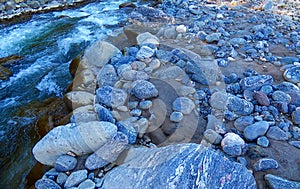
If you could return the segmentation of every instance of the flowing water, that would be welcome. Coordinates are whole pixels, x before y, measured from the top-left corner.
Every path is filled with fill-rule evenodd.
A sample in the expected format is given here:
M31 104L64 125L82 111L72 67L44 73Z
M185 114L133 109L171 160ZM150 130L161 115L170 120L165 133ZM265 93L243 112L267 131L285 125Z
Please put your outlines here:
M71 80L68 68L70 61L91 43L113 33L112 30L120 27L120 22L126 18L126 13L118 8L119 4L125 2L121 0L92 3L80 8L34 15L31 19L26 22L6 27L0 27L0 58L6 57L12 55L16 55L22 58L8 68L14 73L10 78L4 81L0 80L0 188L24 188L25 177L35 163L30 151L37 139L33 125L37 118L29 113L24 116L18 116L16 113L20 108L31 102L45 99L56 96L61 97Z

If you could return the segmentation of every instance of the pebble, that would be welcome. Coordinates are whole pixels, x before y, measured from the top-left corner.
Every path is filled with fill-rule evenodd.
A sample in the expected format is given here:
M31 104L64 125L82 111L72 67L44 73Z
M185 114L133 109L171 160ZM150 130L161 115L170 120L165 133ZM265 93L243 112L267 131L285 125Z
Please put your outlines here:
M221 142L221 145L224 152L231 156L235 156L234 157L241 155L244 147L245 147L245 141L238 135L234 133L227 133Z
M158 96L158 91L155 86L151 83L147 81L141 80L136 80L138 81L134 81L132 85L131 94L135 95L137 98L142 99L146 99Z
M131 65L132 69L141 71L145 69L147 65L146 64L146 63L139 61L135 61L131 63Z
M161 66L161 61L160 63L159 59L153 59L149 64L149 66L153 71L157 69Z
M100 87L100 88L96 90L96 98L99 103L107 106L110 107L116 108L116 107L124 105L127 98L127 94L124 90L115 88L110 86L103 86L105 87Z
M173 122L180 122L183 118L183 114L180 112L172 112L170 116L170 120Z
M194 94L196 91L194 87L191 87L183 85L181 86L177 89L178 91L179 96L186 96L190 94Z
M79 189L94 189L96 185L91 179L88 179L86 180L79 185L78 188Z
M269 158L264 158L260 159L255 163L253 167L254 171L263 171L271 169L277 169L279 166L278 162L276 160Z
M150 100L143 100L145 101L141 101L139 104L139 108L143 110L147 110L151 108L152 104L152 101Z
M255 91L253 96L255 100L257 100L258 103L263 106L268 106L270 105L270 101L268 97L265 93L259 91Z
M99 73L98 73L97 77L97 81L99 86L114 86L117 80L117 74L115 69L113 65L109 64L105 64L107 65L104 65Z
M176 99L173 103L173 110L175 111L182 112L184 114L190 114L195 107L195 106L194 102L190 99L186 97L180 97Z
M147 44L153 44L157 46L159 45L159 40L156 36L151 34L152 33L147 32L139 34L136 38L137 42L138 45L141 46Z
M95 109L98 115L99 122L100 121L105 121L109 122L114 123L115 121L111 112L111 111L104 107L100 105L95 105Z
M139 116L141 116L142 112L140 109L134 108L136 109L132 109L130 112L130 115L138 117Z
M270 75L260 75L256 76L252 76L244 78L240 81L240 85L244 91L246 89L251 89L255 90L256 89L260 89L262 86L267 85L271 85L273 82L273 77Z
M186 33L187 29L185 25L180 25L176 27L176 31L179 33Z
M134 144L136 141L137 136L137 132L134 127L132 123L128 121L120 121L116 123L117 127L118 127L118 131L124 133L128 138L128 143L130 144Z
M223 121L223 120L218 119L218 118L211 114L207 115L207 129L212 129L216 131L217 133L224 134L226 133L225 128Z
M225 110L227 108L228 100L228 94L223 92L216 92L212 94L209 100L210 106L215 109L221 110ZM200 96L201 95L205 97L207 95L203 93L201 94L200 92Z
M246 167L248 166L248 162L246 158L244 157L239 156L238 158L237 156L237 160L238 162Z
M239 115L248 115L252 113L254 109L254 107L252 103L244 99L231 95L229 95L228 100L228 104L227 106L229 110Z
M292 113L292 119L295 124L300 125L300 107L295 108L297 109Z
M64 185L65 188L69 188L74 187L78 185L82 182L87 179L87 172L88 174L87 170L77 170L79 171L72 172L66 181Z
M244 135L247 140L252 141L256 139L260 136L263 136L267 131L269 127L269 123L265 121L260 121L258 122L257 122L253 124L246 127L244 131Z
M139 60L144 61L142 60L147 59L153 56L155 52L155 50L147 46L142 46L138 52L137 53L136 58Z
M254 122L254 117L252 116L243 116L239 117L239 118L235 120L234 125L236 129L243 132L246 127L253 124Z
M288 94L282 91L278 90L276 91L272 94L272 96L273 100L278 101L280 101L290 103L291 99L291 96Z
M64 172L69 171L73 169L74 169L77 164L77 159L74 157L67 155L62 155L58 157L54 165L54 166L56 170L56 171L60 172Z
M206 36L205 38L208 43L218 42L221 38L221 35L223 34L219 33L213 33L211 34Z
M294 62L298 62L299 60L300 59L296 57L292 57L288 56L286 57L282 57L284 58L280 59L280 62L284 64L293 64Z
M283 141L288 140L289 137L288 137L287 133L283 131L283 130L276 126L272 126L274 127L270 127L266 135L268 138L276 140L280 140Z
M56 183L52 180L47 178L41 178L43 179L38 179L40 180L36 181L35 186L36 189L49 189L47 188L56 189L61 189L61 187Z
M257 144L263 147L268 147L269 145L269 141L267 137L263 136L261 138L260 136L257 140Z
M214 130L212 129L206 129L206 130L203 135L204 135L205 139L212 144L220 144L222 139L222 136Z
M295 83L295 84L300 83L300 66L296 66L294 67L288 68L284 73L283 75L285 79L286 80L290 82Z
M128 102L128 107L129 109L133 109L137 107L139 103L138 101L132 101Z
M68 177L65 173L59 173L59 174L56 179L56 181L59 185L63 186L66 181Z

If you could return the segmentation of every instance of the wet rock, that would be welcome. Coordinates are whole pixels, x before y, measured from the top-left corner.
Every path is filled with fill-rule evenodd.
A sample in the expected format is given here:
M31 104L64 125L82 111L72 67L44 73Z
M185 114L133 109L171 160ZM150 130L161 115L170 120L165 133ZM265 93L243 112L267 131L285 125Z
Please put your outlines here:
M52 180L47 178L41 178L43 179L38 179L40 180L36 181L35 186L36 189L44 189L48 188L55 189L61 189L61 187L56 183Z
M76 72L76 76L75 74L74 77L72 84L72 91L84 91L88 92L93 93L95 92L96 86L95 76L92 70L86 69L84 69L80 72Z
M231 156L238 156L242 154L243 149L245 146L245 141L238 135L234 133L227 133L221 142L221 145L224 152Z
M67 155L62 155L60 156L59 156L54 165L54 166L56 170L56 171L60 172L64 172L69 171L75 168L75 167L77 163L77 159L74 157Z
M183 116L184 115L180 112L172 112L172 114L170 116L170 120L174 122L180 122L182 120Z
M288 137L287 133L282 130L278 127L276 126L272 126L274 127L270 127L266 135L268 138L276 140L288 140L289 137Z
M117 80L117 74L115 68L111 64L108 64L104 65L97 76L97 80L98 84L100 87L105 86L114 86Z
M98 149L110 139L115 136L117 132L117 128L114 124L107 122L90 121L92 122L74 124L74 123L56 127L44 136L34 147L32 151L35 158L41 163L47 165L54 165L57 158L61 155L66 154L70 151L74 153L78 156L90 153Z
M95 111L97 112L99 121L104 121L108 122L115 123L115 121L111 112L111 111L106 108L102 106L97 104L96 106L95 104Z
M205 134L203 134L206 140L212 144L220 144L222 139L222 136L214 130L212 129L208 129L203 133Z
M96 90L96 98L99 103L105 105L109 107L114 107L112 108L118 107L124 105L127 99L127 94L124 90L115 88L110 86L105 86Z
M257 91L255 91L254 94L254 99L257 100L258 103L263 106L268 106L270 105L270 101L267 95L264 93Z
M271 169L277 169L279 166L278 162L276 160L269 158L261 158L263 159L259 159L253 166L254 171L263 171Z
M79 189L94 189L96 185L91 179L88 179L86 180L79 185L78 188Z
M248 77L245 78L240 81L240 86L241 86L243 90L248 89L256 90L260 88L265 85L271 85L273 82L273 77L270 75L260 75L256 76L252 76Z
M241 116L241 117L235 120L234 125L236 129L243 132L246 127L253 124L254 122L254 117L252 116Z
M261 138L260 136L257 140L257 144L263 147L268 147L269 145L269 141L267 137L263 136Z
M286 80L288 81L297 84L295 83L300 83L300 66L296 66L294 67L288 68L284 73L283 75L285 79Z
M137 43L140 47L141 46L145 44L153 44L157 46L159 45L159 40L156 36L151 34L152 33L146 32L144 33L142 33L137 36L136 41L137 39Z
M291 99L291 96L288 94L282 91L278 91L280 90L276 91L272 94L272 96L273 100L278 101L280 101L290 103Z
M134 126L131 122L127 121L120 121L116 123L118 130L118 131L125 134L126 135L128 139L128 143L130 144L134 144L136 141L137 136L137 132Z
M66 181L64 185L65 188L69 188L77 186L82 182L87 179L87 172L88 174L87 170L77 170L79 171L72 172Z
M138 60L142 60L147 59L153 56L155 52L155 50L147 46L142 46L138 52L136 56L136 57Z
M267 184L270 189L276 189L289 188L293 189L291 188L300 188L300 183L298 182L290 181L285 179L271 174L268 174L264 176L264 180L265 179Z
M136 122L137 128L139 134L138 135L141 139L143 136L147 131L149 124L149 123L148 119L147 119L143 117L141 118Z
M208 43L217 42L219 41L221 37L221 33L213 33L211 34L206 36L206 38L205 38Z
M116 160L125 148L126 149L128 143L128 139L126 135L120 132L118 132L116 136L110 140L105 144L98 149L86 159L85 163L85 167L89 170L95 170L99 168L101 168Z
M229 110L239 115L248 115L252 113L254 109L254 107L252 103L245 100L241 98L231 95L229 95L228 100L228 106L227 106Z
M251 141L256 139L260 136L263 136L267 131L269 127L269 123L265 121L260 121L258 122L257 122L253 124L246 127L244 131L244 135L247 140Z
M158 91L155 86L151 83L147 81L143 80L138 80L134 82L133 82L132 86L131 93L132 94L138 98L141 99L146 99L158 96Z
M90 105L92 105L94 101L94 95L90 93L82 91L72 91L68 93L64 96L64 101L68 107L68 108L73 109L75 109L79 107Z
M174 187L179 188L193 188L201 186L212 186L216 188L222 187L224 183L220 182L221 180L225 179L227 188L237 187L235 188L256 188L255 180L250 172L242 165L231 161L224 156L221 152L195 144L179 144L175 145L170 145L166 147L148 149L150 148L132 148L129 153L132 154L124 164L112 170L104 176L103 188L113 189L121 186L124 188L150 188L159 183L159 188L170 188ZM196 185L196 179L201 180L200 185ZM215 175L208 180L207 175ZM142 177L137 177L133 175L145 175ZM231 179L226 180L226 174ZM118 182L114 182L117 178Z
M182 112L184 114L190 114L195 107L195 105L193 101L188 98L184 97L180 97L178 98L173 102L173 106L172 106L174 111Z
M296 109L292 114L292 119L295 124L300 125L300 107L296 108Z

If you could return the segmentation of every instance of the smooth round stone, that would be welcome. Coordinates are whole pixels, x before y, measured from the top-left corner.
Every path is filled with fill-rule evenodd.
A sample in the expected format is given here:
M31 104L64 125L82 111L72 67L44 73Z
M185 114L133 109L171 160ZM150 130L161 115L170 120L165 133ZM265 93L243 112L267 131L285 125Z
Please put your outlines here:
M151 105L152 107L152 101L148 100L143 100L145 101L141 101L139 104L139 108L143 110L147 110L150 109Z
M79 185L78 188L79 189L94 189L96 185L91 179L88 179L86 180Z
M138 60L142 60L147 59L153 56L155 52L155 50L147 46L142 46L138 52L136 56L136 57Z
M59 185L63 186L66 181L68 177L65 173L59 173L59 174L56 179L56 181Z
M220 144L222 139L222 136L214 130L212 129L208 129L204 132L204 136L206 140L212 144Z
M151 83L147 81L141 80L136 80L138 81L134 81L132 85L131 93L137 97L137 98L142 99L146 99L158 96L158 91L155 86Z
M155 70L159 68L161 64L162 63L158 60L160 59L154 59L149 63L149 67L153 69L151 70Z
M258 76L253 76L247 77L243 79L240 82L240 86L241 84L242 89L258 89L264 85L269 85L273 83L273 77L270 75L256 75Z
M62 155L58 157L54 165L54 166L56 170L56 171L60 172L64 172L69 171L75 168L75 167L77 163L77 159L74 157L67 155Z
M87 172L88 174L87 170L80 170L76 171L71 173L71 174L66 181L64 185L65 188L68 188L73 187L78 185L82 182L87 179Z
M270 105L270 101L268 97L265 93L257 91L255 91L254 94L254 96L253 96L255 100L257 100L258 103L263 106L268 106Z
M300 125L300 107L296 108L296 109L292 114L292 119L295 124Z
M283 75L286 80L293 83L299 83L300 81L300 66L296 66L294 67L288 68L284 73Z
M257 122L253 124L246 127L244 131L244 135L247 140L251 141L256 139L260 136L263 136L267 131L269 127L269 123L265 121L260 121L258 122Z
M266 94L267 95L273 92L273 89L271 85L264 85L266 86L262 86L260 90L260 92L262 92Z
M215 109L221 110L225 110L228 103L228 94L224 92L216 92L212 94L209 100L210 106Z
M234 133L227 133L221 142L221 146L222 146L224 152L231 156L238 156L242 154L243 149L245 145L245 141L238 135Z
M56 189L61 189L61 187L56 183L52 180L47 178L41 178L43 179L39 179L35 184L35 188L38 189L49 189L47 188Z
M173 110L175 111L182 112L184 114L190 114L195 107L195 106L194 102L190 99L185 97L180 97L176 99L173 103Z
M272 126L274 127L270 127L266 135L267 137L271 139L283 141L288 140L289 137L288 136L286 132L285 132L277 126Z
M134 109L130 111L130 115L134 116L138 116L137 117L141 115L142 113L143 112L139 109Z
M181 86L177 89L178 91L179 96L186 96L190 94L194 94L196 91L194 87L184 86L185 85Z
M269 141L267 137L263 136L261 138L260 136L257 140L257 144L263 147L268 147L269 145Z
M170 116L170 120L173 122L180 122L183 118L183 114L180 112L172 112L172 114Z
M149 124L148 120L146 118L142 118L140 119L135 123L138 125L138 129L139 137L142 138L143 136L147 131Z
M176 27L176 31L179 33L186 33L187 29L185 25L180 25Z
M260 159L255 163L253 167L255 171L263 171L271 169L277 169L279 166L278 162L276 160L269 158L264 158Z
M148 32L143 33L140 34L136 37L137 43L140 47L141 46L144 44L148 44L159 45L159 39L154 35Z
M291 96L288 94L282 91L278 91L280 90L276 91L272 94L272 96L273 100L278 101L280 101L290 103L291 101Z

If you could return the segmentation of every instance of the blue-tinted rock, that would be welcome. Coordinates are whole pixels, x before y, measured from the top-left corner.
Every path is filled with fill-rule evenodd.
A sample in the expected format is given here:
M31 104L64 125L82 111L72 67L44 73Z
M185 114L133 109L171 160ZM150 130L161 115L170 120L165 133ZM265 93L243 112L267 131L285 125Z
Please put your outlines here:
M273 107L274 106L279 112L285 113L288 113L289 109L288 103L286 102L278 101L274 101L271 103Z
M117 57L113 62L113 59L111 59L111 64L115 66L114 67L117 69L119 66L123 65L127 65L130 64L130 63L135 61L136 60L135 56L120 56L122 57Z
M202 90L197 90L194 96L195 99L197 100L201 100L205 99L206 95L206 93Z
M227 133L221 142L221 145L224 152L231 156L238 156L242 154L243 150L244 146L245 148L245 143L243 139L238 135L234 133Z
M244 45L248 42L244 39L242 38L233 38L228 41L233 45Z
M253 97L258 103L259 105L264 106L268 106L270 105L270 101L268 97L265 93L259 91L255 91Z
M67 155L62 155L60 156L59 156L54 165L55 169L59 172L64 172L69 171L75 168L75 167L77 163L77 159L74 157Z
M156 53L156 57L161 61L167 63L165 62L170 62L172 58L173 55L174 54L169 51L157 50Z
M180 112L172 112L172 114L170 116L170 120L174 122L180 122L182 120L183 116L184 115Z
M184 114L190 114L195 107L195 105L193 101L186 97L179 97L178 99L177 97L173 103L173 107L172 105L174 111L176 111L180 112Z
M118 107L124 105L124 104L127 99L127 94L124 90L115 88L110 86L105 86L98 89L97 88L96 94L96 98L99 103L105 105L109 107L114 107L112 108Z
M290 144L295 147L300 149L300 141L289 141L289 145Z
M300 90L299 87L294 84L290 82L284 82L286 81L282 82L279 84L275 86L277 90L280 90L284 92L298 91Z
M291 96L286 93L282 91L278 90L279 91L275 91L272 95L273 100L278 101L280 101L290 103L291 99Z
M296 84L300 82L300 66L296 66L294 67L288 68L284 73L283 75L285 79L286 80L288 81Z
M137 132L132 123L128 121L121 121L117 122L118 131L123 133L127 136L128 140L129 145L130 144L134 144L136 141L137 136Z
M267 85L271 85L273 82L273 77L270 75L259 75L257 76L253 76L247 77L241 80L240 83L241 86L243 90L247 89L256 90L260 89L262 86Z
M205 38L208 43L217 42L220 40L222 34L220 33L214 33L207 35Z
M159 189L166 188L199 188L203 187L208 188L247 188L252 189L256 188L255 180L252 174L242 165L232 161L225 157L221 152L195 144L180 144L176 145L170 145L166 147L149 149L150 148L132 148L130 160L122 165L117 167L106 174L104 178L103 188L111 189L126 188L155 188ZM142 176L136 176L134 175L144 175Z
M229 95L228 100L228 104L227 106L229 110L239 115L248 115L252 113L254 109L254 107L252 103L241 98L231 95Z
M260 136L257 140L257 144L263 147L268 147L269 145L269 141L267 137L263 136L261 138Z
M296 182L287 180L283 178L270 174L268 174L264 176L264 180L265 179L267 184L270 189L295 189L300 188L300 182Z
M99 73L98 72L97 79L98 84L100 87L105 86L112 86L116 83L117 79L117 74L115 68L110 64L105 64L107 65L103 66Z
M59 173L59 174L56 179L56 182L61 186L63 186L66 181L68 177L65 173Z
M295 57L283 57L280 61L281 63L286 64L293 64L294 62L298 62L299 60L299 58Z
M222 139L222 136L214 130L212 129L206 129L206 130L203 135L204 135L205 139L212 144L220 144Z
M136 109L132 109L130 112L130 115L138 117L139 116L143 113L142 112L140 109L134 108Z
M256 171L263 171L271 169L277 169L279 166L278 162L276 160L269 158L264 158L260 159L253 165L253 169Z
M79 185L78 188L79 189L94 189L96 185L92 180L88 179L86 180Z
M37 189L50 189L48 188L55 189L61 189L61 187L56 183L52 180L50 179L45 178L41 179L40 178L37 182L36 180L35 187Z
M133 81L131 92L134 95L138 98L141 99L146 99L158 96L158 91L155 86L151 83L147 81L143 80L138 80L134 82Z
M288 140L288 137L287 133L282 130L278 127L276 126L272 126L274 127L270 127L266 135L268 138L276 140Z
M239 117L238 115L228 110L225 110L224 115L225 119L231 121L233 121Z
M292 114L292 118L294 123L298 125L300 125L300 107L296 108L296 109Z
M145 110L150 109L150 108L152 105L152 101L148 100L143 100L145 101L141 101L139 104L139 108L143 110Z
M155 52L155 50L147 46L142 46L138 52L136 56L137 59L142 60L147 59L153 56Z
M258 122L257 122L253 124L246 127L244 131L244 135L247 140L251 141L256 139L260 136L263 136L267 131L269 127L269 123L265 121L260 121Z
M97 112L99 121L104 121L108 122L115 123L115 121L111 112L111 111L104 107L100 105L96 105L98 106L95 106L96 112Z
M77 186L82 182L87 179L87 172L88 174L87 170L77 170L79 171L72 172L66 181L64 185L65 188L68 188L72 187Z

